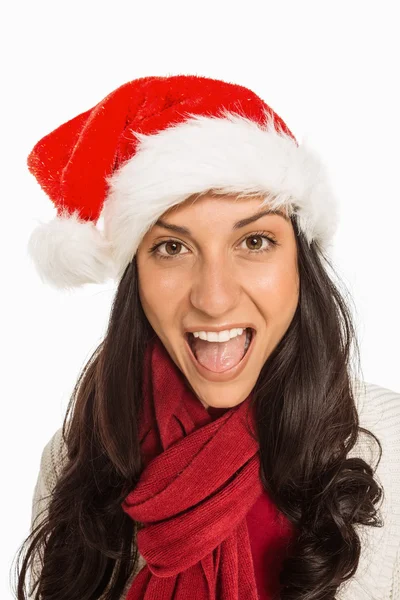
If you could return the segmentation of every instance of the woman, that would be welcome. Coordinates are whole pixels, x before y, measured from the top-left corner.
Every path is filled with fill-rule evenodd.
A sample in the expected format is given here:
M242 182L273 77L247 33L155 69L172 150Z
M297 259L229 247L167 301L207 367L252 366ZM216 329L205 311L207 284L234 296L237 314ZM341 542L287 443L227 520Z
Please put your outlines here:
M337 205L319 158L298 143L282 119L250 89L201 76L143 77L121 86L89 110L60 126L37 143L27 160L29 168L58 209L55 220L34 230L28 246L42 279L62 290L116 278L118 286L106 335L79 379L62 426L45 446L33 500L32 529L18 581L18 600L24 599L23 582L35 583L30 598L135 600L204 599L399 599L400 493L400 394L362 381L355 331L348 306L330 277L328 252L337 224ZM352 366L350 345L354 344L358 362ZM94 225L103 217L104 232ZM27 575L34 560L32 579Z

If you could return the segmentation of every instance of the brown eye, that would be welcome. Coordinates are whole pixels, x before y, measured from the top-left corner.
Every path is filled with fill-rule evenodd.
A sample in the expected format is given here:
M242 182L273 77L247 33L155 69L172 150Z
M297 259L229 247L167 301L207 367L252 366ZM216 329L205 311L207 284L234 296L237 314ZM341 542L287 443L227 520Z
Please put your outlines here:
M250 242L249 247L250 250L259 250L262 246L262 242L261 237L263 236L254 236L254 235L247 238L246 237L246 242ZM257 243L257 238L259 241L259 243Z
M278 245L278 242L270 236L265 233L266 232L256 232L247 236L240 244L246 243L246 247L245 249L249 255L260 255L266 252L270 252L272 249Z
M169 246L173 247L173 254L167 253L173 256L177 254L179 254L179 247L183 245L179 242L175 241L168 241L170 242L165 242L165 250ZM177 252L177 248L178 246L178 250Z

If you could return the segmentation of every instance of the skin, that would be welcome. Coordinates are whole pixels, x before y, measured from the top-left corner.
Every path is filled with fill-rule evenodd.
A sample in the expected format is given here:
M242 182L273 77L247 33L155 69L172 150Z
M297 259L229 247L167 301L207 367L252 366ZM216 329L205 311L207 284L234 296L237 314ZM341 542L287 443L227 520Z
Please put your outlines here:
M137 259L140 299L146 316L174 362L186 378L188 385L205 407L231 408L245 400L253 388L264 364L287 330L295 313L299 297L299 281L295 234L291 221L277 214L267 215L237 230L233 229L233 223L261 211L261 197L243 198L206 195L193 202L189 199L167 211L161 217L165 222L188 227L193 236L179 234L155 225L144 236L137 251ZM183 329L201 324L218 326L249 321L256 326L257 334L254 347L248 363L242 373L228 382L212 382L201 376L192 363L186 349ZM274 247L269 240L259 236L252 240L257 230L276 240L280 244ZM148 251L153 244L168 240L152 254ZM157 258L157 252L172 258L168 259ZM265 248L270 250L261 253L256 251ZM287 211L281 207L281 212L287 216Z

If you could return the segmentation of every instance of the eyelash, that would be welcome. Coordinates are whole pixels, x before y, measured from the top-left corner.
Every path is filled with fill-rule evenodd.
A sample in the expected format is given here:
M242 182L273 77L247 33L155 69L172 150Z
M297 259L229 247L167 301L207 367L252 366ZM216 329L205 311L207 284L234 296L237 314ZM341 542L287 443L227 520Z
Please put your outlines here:
M247 254L259 254L271 251L274 247L280 244L275 240L269 236L265 235L265 231L258 231L260 232L255 232L245 237L240 243L241 243L250 238L259 236L269 241L271 246L265 249L259 250L251 250L247 249ZM170 239L160 242L156 243L147 251L152 254L155 254L157 259L172 259L180 256L179 254L170 256L160 254L158 251L159 247L170 242L174 242L179 244L184 245L183 243L178 240L174 239Z

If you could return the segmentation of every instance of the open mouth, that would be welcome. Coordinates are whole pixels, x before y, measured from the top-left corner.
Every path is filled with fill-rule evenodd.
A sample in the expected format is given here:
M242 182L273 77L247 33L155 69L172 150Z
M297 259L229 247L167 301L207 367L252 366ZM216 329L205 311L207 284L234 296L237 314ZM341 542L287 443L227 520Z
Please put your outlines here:
M246 335L246 340L243 354L241 358L243 358L246 354L251 343L253 337L255 333L254 329L249 327L245 329ZM194 333L189 332L185 334L192 352L195 358L197 359L196 353L194 347L195 338L193 334ZM223 342L219 342L217 343L221 343Z

